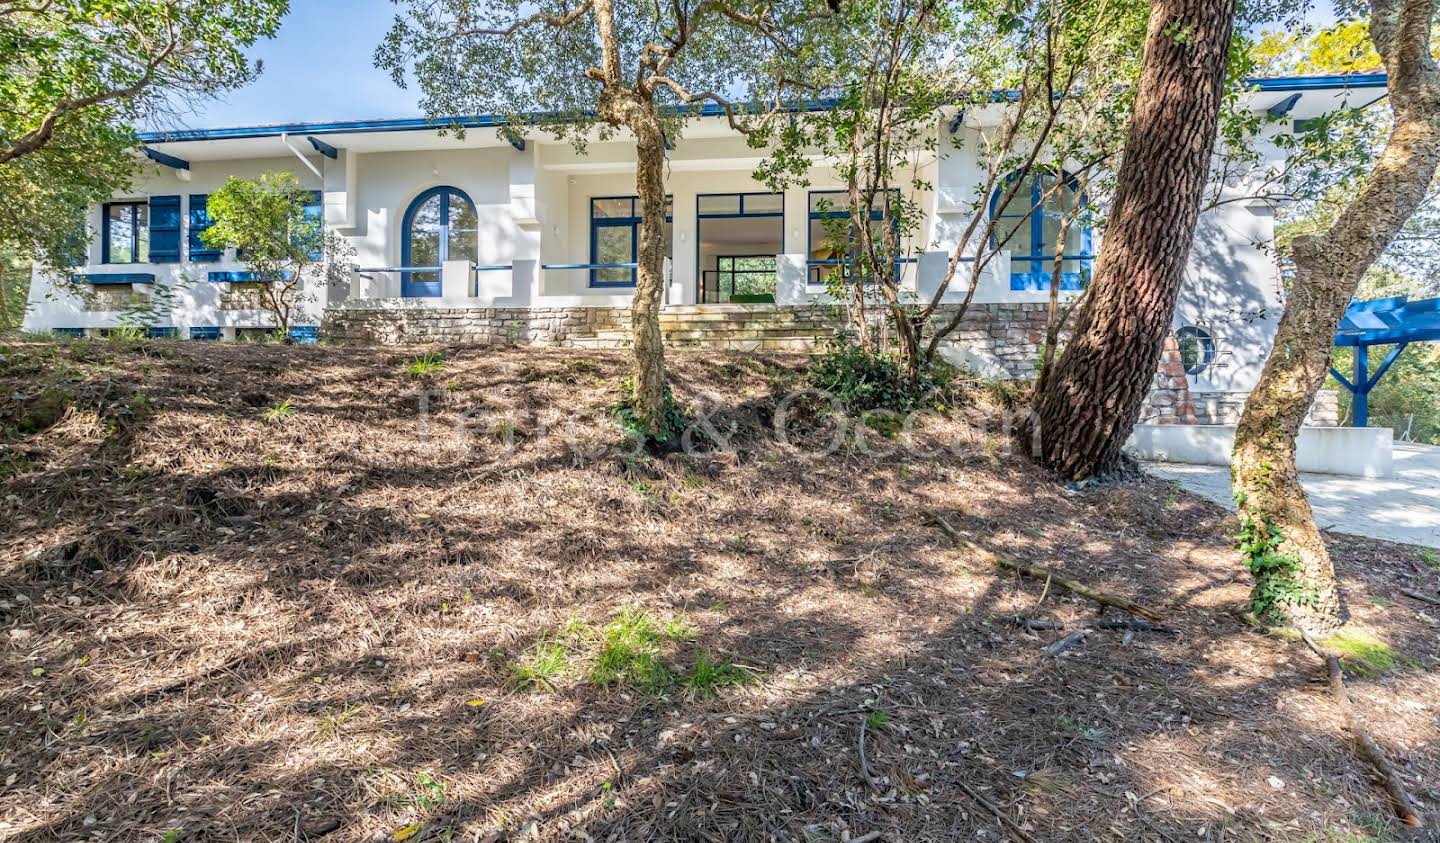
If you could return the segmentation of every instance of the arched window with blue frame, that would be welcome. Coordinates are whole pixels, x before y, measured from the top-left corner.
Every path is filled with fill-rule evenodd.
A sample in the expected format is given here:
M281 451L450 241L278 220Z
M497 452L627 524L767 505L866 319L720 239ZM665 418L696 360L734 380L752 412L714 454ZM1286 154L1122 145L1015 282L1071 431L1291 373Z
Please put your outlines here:
M461 260L476 261L478 246L478 218L474 204L464 192L456 188L441 186L424 191L413 200L403 216L401 262L406 269L401 272L402 297L437 297L442 295L441 269L446 261Z
M1088 284L1092 269L1092 233L1083 216L1085 198L1079 194L1077 181L1069 174L1037 171L1028 174L1003 208L999 204L1019 176L1013 173L998 186L990 199L990 213L996 221L995 236L999 246L1011 252L1011 290L1048 290L1051 284L1055 252L1062 220L1067 216L1081 213L1067 232L1061 275L1061 290L1078 291Z

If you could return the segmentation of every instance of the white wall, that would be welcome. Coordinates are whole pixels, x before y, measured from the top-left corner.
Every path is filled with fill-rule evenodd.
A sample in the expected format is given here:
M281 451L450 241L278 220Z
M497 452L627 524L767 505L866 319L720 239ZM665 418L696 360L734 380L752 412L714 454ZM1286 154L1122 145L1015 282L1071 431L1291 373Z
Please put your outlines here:
M628 288L591 288L586 270L538 270L538 264L582 264L590 261L590 198L634 195L633 143L622 140L591 144L583 157L567 145L532 141L523 152L507 145L370 153L345 150L342 135L338 162L310 153L305 158L324 173L321 180L293 156L193 163L188 182L166 167L150 166L129 198L179 193L184 217L189 194L214 192L229 175L252 177L272 169L294 172L307 187L324 188L328 223L352 242L361 267L387 267L401 264L401 220L417 194L442 184L465 191L476 205L479 222L478 263L516 266L514 273L485 273L477 287L486 295L464 302L473 306L626 305L632 293ZM1268 348L1280 310L1277 273L1266 248L1273 240L1273 220L1268 210L1237 201L1202 216L1175 319L1176 325L1201 324L1217 338L1218 363L1191 382L1193 391L1241 391L1253 384ZM761 158L738 137L682 139L667 153L666 186L674 201L670 304L696 302L700 267L696 254L698 194L769 192L751 173ZM915 198L932 213L910 249L923 255L921 265L907 267L905 285L922 293L937 279L961 231L984 198L976 193L985 173L975 155L978 136L968 127L952 138L944 121L936 121L940 153L929 153L917 160L917 175L935 187ZM237 263L99 266L99 208L90 213L96 233L86 271L151 271L162 284L197 277L176 299L174 325L264 325L263 313L218 310L220 289L204 280L210 270L244 269ZM842 189L843 184L831 167L816 166L809 172L809 185L785 191L781 253L781 303L827 301L823 290L803 284L808 244L808 196L811 191ZM34 284L28 327L105 327L116 323L119 314L85 312L79 301ZM400 294L398 273L381 273L317 294L321 304L360 299L396 299ZM1003 253L982 275L976 302L1045 301L1046 291L1010 291L1009 260ZM963 296L967 278L964 264L948 298ZM397 304L423 307L434 300L416 300ZM447 296L465 285L447 285Z
M87 251L87 264L74 270L85 273L149 273L155 275L155 285L134 285L137 292L152 294L154 286L167 285L175 288L169 320L158 324L180 327L182 338L191 326L262 327L270 325L268 313L258 310L220 310L220 297L230 285L210 283L207 274L216 271L242 271L246 268L234 258L232 249L219 261L207 263L188 263L189 197L193 194L209 194L220 188L229 177L254 178L266 172L288 171L294 174L306 189L321 189L321 180L294 157L211 162L192 162L190 170L180 171L160 166L145 166L130 191L115 197L115 201L147 199L151 196L176 195L181 196L181 263L159 264L151 263L101 264L102 208L91 208L88 217L91 237ZM121 311L85 311L82 299L36 270L32 281L24 326L28 330L46 330L52 328L105 328L119 325ZM316 290L314 300L296 320L295 324L317 324L325 303L323 290ZM311 160L319 165L319 155Z

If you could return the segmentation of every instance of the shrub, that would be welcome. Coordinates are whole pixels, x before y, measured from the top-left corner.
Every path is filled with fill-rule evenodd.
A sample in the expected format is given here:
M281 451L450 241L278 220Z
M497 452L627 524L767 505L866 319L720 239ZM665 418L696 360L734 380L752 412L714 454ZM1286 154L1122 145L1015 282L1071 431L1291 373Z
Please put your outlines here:
M911 383L903 359L896 353L865 350L842 332L829 343L824 353L813 359L808 375L810 386L835 396L851 413L882 409L903 412L936 405L949 393L954 371L942 364L933 365L921 371L918 382Z
M613 407L615 418L626 434L650 447L665 450L679 442L689 423L689 417L684 407L675 400L668 381L664 386L665 404L658 434L651 436L648 426L635 409L633 376L627 376L622 385L623 400Z

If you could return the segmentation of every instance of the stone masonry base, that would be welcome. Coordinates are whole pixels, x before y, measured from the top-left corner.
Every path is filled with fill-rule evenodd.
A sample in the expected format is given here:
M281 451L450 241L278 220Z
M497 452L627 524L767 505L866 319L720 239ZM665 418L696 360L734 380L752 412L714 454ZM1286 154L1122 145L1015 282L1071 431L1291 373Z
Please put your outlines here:
M531 345L588 348L625 348L631 344L629 308L600 307L512 308L350 308L326 310L321 333L330 341L395 345L433 343L495 345ZM704 348L740 351L816 351L845 324L844 308L833 305L782 306L733 304L666 307L659 316L667 347ZM1046 305L1031 303L973 304L949 340L1015 380L1034 377L1046 328ZM1140 421L1152 423L1232 424L1238 420L1246 395L1242 392L1194 392L1181 364L1179 350L1173 338L1168 337L1151 392L1142 410ZM1311 413L1310 423L1333 426L1338 423L1338 395L1322 390ZM933 319L941 325L953 318L955 306L943 306Z

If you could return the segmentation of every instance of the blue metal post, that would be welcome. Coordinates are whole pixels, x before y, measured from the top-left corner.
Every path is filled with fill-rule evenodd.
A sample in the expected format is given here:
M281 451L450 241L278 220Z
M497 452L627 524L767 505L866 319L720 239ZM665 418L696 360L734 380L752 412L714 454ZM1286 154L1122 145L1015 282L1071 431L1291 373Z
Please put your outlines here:
M1353 401L1353 425L1357 427L1368 427L1368 393L1371 385L1368 376L1368 346L1360 344L1355 346L1354 357L1354 373L1353 382L1355 390Z

